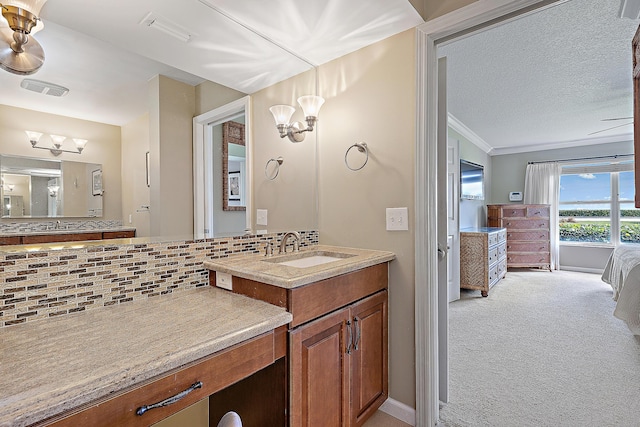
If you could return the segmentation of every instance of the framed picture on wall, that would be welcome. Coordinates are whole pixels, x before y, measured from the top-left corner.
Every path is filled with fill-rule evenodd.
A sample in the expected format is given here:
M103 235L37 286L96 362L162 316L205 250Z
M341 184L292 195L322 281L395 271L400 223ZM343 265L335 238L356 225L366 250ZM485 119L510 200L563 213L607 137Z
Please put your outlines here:
M103 194L102 174L102 171L103 170L100 169L92 171L92 195L97 196L99 196Z
M241 182L240 184L241 175L239 171L234 172L228 172L228 201L240 201L240 188Z

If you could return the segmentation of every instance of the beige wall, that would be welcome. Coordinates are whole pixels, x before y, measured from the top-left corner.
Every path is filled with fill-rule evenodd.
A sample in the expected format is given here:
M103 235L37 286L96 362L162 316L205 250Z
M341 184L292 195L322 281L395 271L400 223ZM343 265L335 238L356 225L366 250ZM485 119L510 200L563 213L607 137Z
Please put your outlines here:
M321 243L394 251L397 257L390 265L389 305L390 321L390 397L411 406L415 403L414 328L414 237L413 232L414 190L415 100L415 32L410 30L319 67L320 94L327 100L320 113L319 136L319 227ZM353 172L344 165L345 152L353 143L367 142L370 152L369 161L361 171ZM386 231L385 209L389 207L407 207L409 212L409 231Z
M195 87L195 116L202 114L246 96L246 94L216 83L208 81L206 81Z
M150 189L151 223L151 236L180 237L193 236L193 188L192 121L195 114L195 88L164 76L157 76L149 82L149 117L150 127L149 140L151 185Z
M121 127L122 141L122 166L123 196L122 204L123 208L123 220L125 225L135 227L137 237L150 237L150 211L145 211L142 206L150 206L150 189L147 185L146 170L146 154L149 150L149 117L148 113Z
M121 167L120 161L121 153L120 127L62 116L18 108L0 105L0 152L3 154L101 164L103 168L103 185L105 191L103 201L103 220L122 220ZM81 155L69 153L63 153L57 157L46 150L36 150L32 148L24 131L31 130L41 132L47 135L56 134L87 139L88 143ZM41 145L45 145L50 142L43 135ZM72 149L73 145L67 141L64 148Z
M254 228L267 229L271 232L290 230L313 229L317 227L316 160L316 138L322 139L321 128L307 134L304 141L297 143L290 142L288 138L281 139L277 130L269 107L276 104L287 104L297 107L292 120L297 121L304 121L302 111L297 102L297 98L303 95L315 94L315 70L311 70L253 94L252 99L253 157L253 186ZM272 182L265 177L265 166L268 159L280 157L284 158L278 177ZM267 227L255 225L255 209L268 209L268 223ZM319 125L325 121L323 107L319 114Z

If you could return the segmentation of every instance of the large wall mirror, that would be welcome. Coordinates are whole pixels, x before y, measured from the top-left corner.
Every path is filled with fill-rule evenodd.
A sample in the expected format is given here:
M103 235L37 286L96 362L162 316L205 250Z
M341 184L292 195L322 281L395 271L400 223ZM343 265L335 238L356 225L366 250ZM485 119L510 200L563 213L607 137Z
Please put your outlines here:
M0 174L2 182L2 218L42 218L65 217L102 217L103 202L102 189L102 168L100 164L4 155L0 155Z

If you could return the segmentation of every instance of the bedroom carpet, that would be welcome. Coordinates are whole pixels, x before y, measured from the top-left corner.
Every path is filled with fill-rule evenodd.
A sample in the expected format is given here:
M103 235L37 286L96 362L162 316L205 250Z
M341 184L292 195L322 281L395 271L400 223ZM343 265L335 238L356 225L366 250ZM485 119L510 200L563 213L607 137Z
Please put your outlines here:
M479 426L640 426L640 339L632 334L623 322L612 315L615 304L610 286L601 281L599 275L573 272L519 269L509 271L504 279L491 289L487 298L482 298L479 291L463 291L461 300L450 303L450 403L443 404L440 414L441 423L447 427Z

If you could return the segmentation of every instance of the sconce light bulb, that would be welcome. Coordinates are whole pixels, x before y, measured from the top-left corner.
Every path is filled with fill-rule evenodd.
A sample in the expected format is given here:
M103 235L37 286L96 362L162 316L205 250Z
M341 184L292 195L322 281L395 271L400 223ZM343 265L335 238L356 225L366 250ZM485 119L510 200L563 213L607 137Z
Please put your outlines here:
M85 147L88 141L85 139L73 138L74 141L77 149L80 154Z
M325 101L322 97L310 95L303 96L298 98L298 102L303 110L305 117L310 117L317 118L319 111L321 107Z
M42 135L42 133L33 131L25 131L26 135L27 134L31 144L32 144L32 147L36 145L39 139Z
M51 134L50 136L54 143L54 146L58 149L59 149L66 138L66 136L56 135Z
M294 107L287 105L275 105L269 108L269 109L273 116L276 123L276 126L281 125L288 125L292 116L295 111Z

